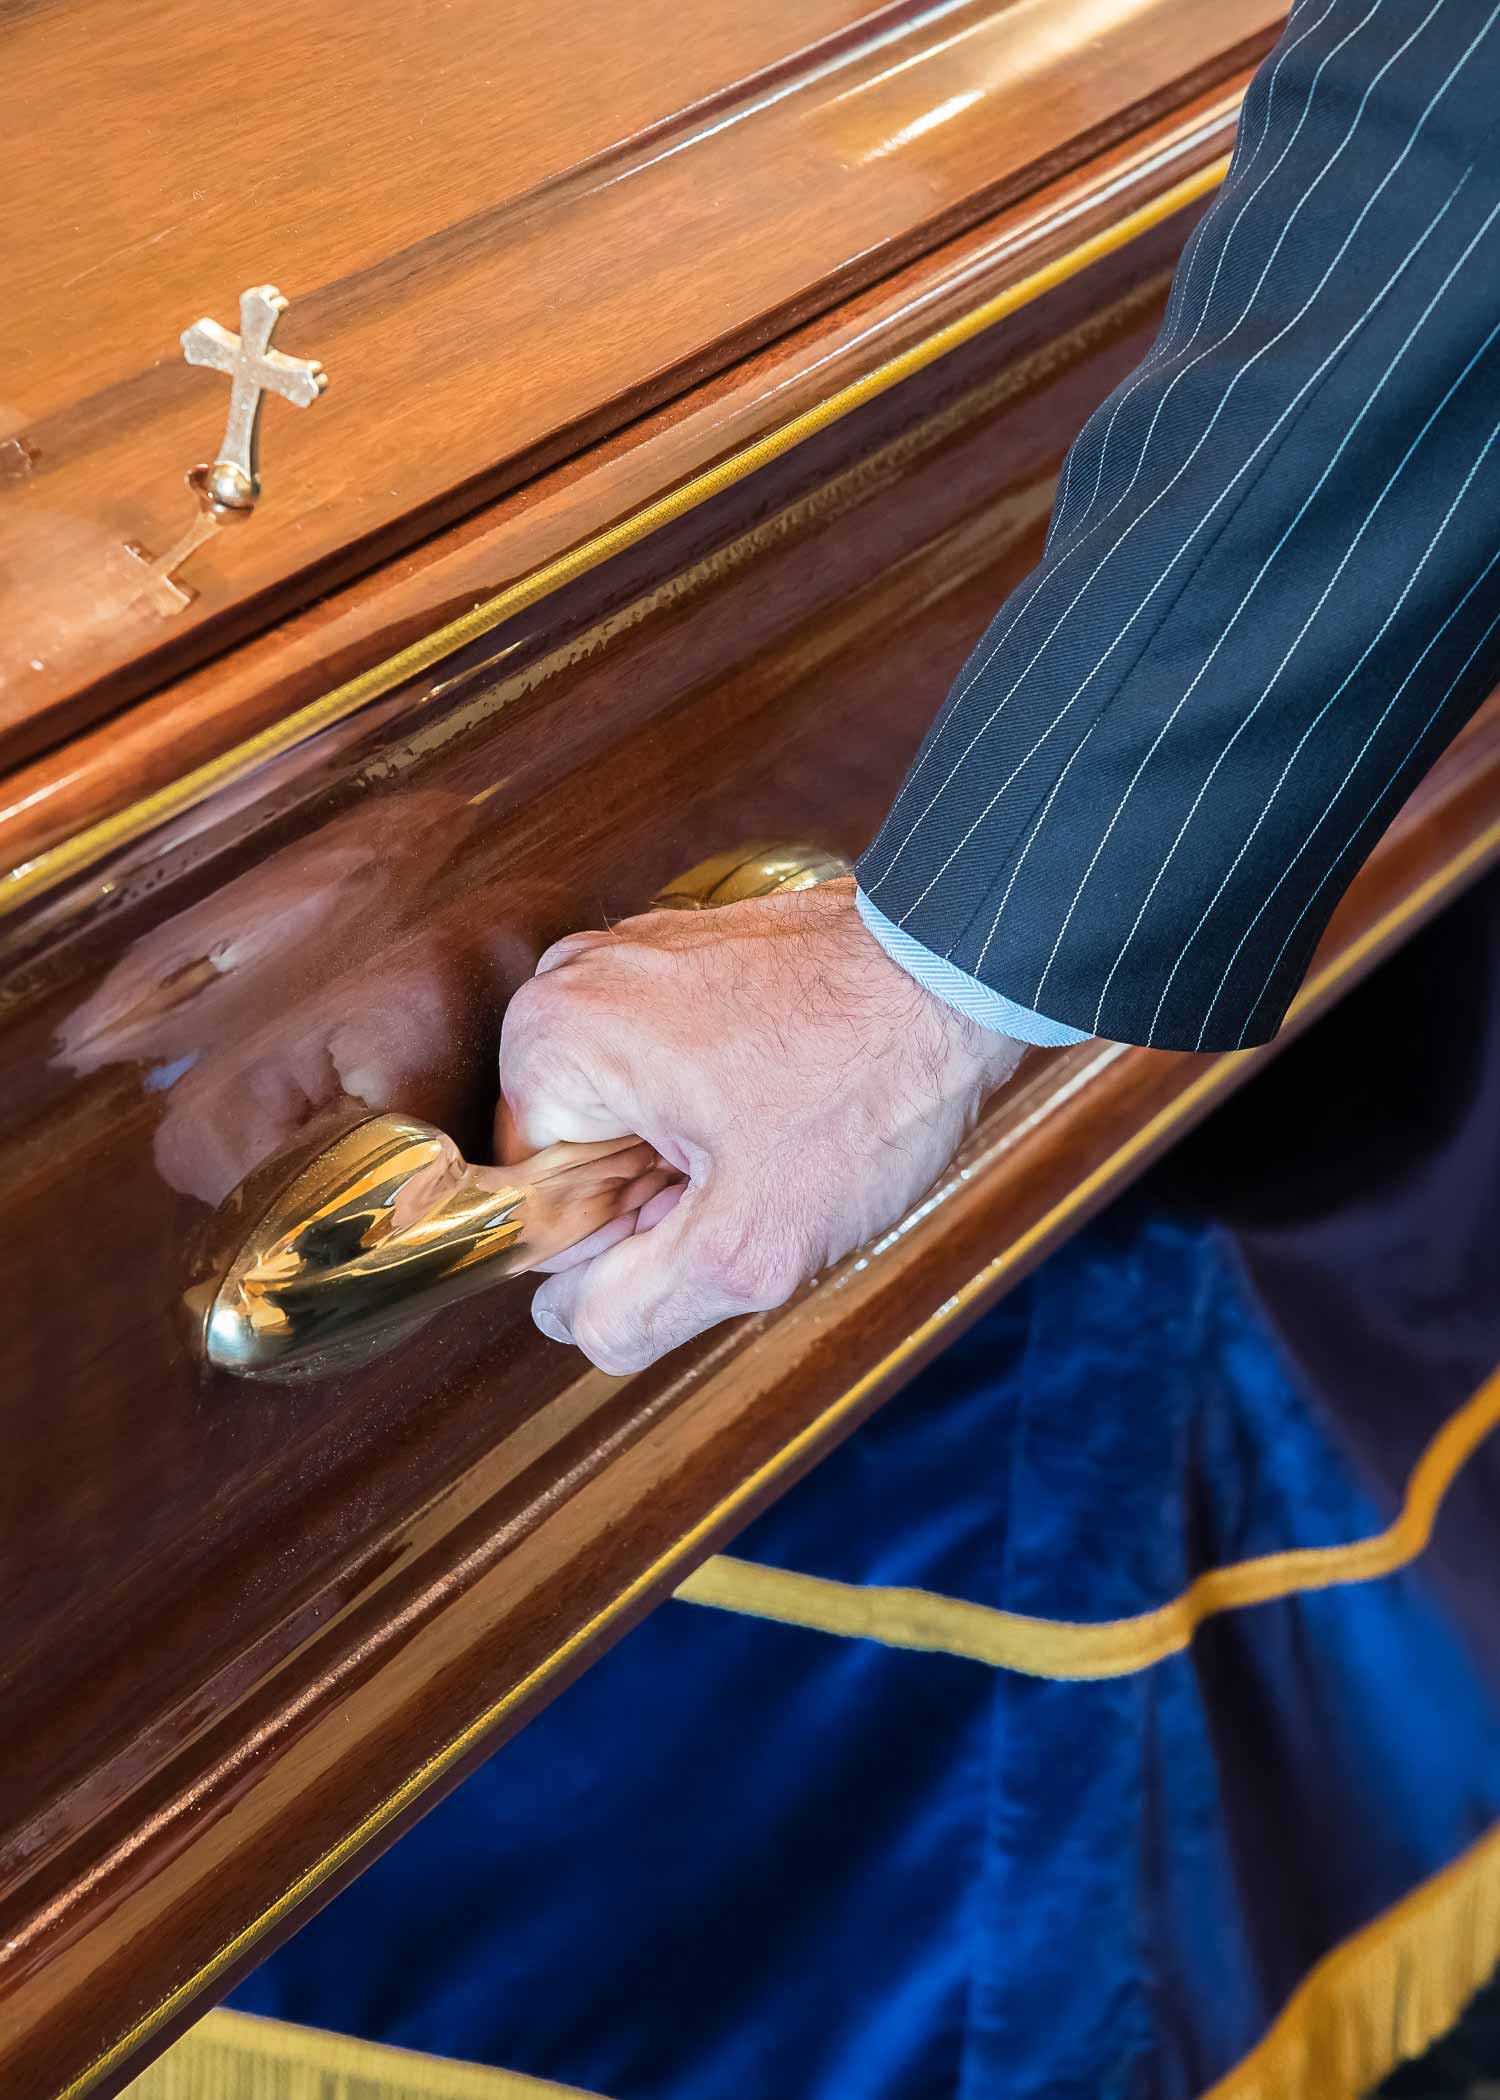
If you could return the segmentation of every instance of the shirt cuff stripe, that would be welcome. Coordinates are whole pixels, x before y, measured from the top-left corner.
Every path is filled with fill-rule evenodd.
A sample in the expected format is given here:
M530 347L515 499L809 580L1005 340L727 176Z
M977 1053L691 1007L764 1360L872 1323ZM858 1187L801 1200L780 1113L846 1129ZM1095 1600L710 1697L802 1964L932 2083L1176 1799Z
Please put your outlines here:
M984 1027L1034 1046L1055 1047L1076 1044L1090 1039L1086 1032L1027 1009L968 974L950 961L934 953L884 916L862 891L856 890L856 902L862 921L890 958L936 997Z

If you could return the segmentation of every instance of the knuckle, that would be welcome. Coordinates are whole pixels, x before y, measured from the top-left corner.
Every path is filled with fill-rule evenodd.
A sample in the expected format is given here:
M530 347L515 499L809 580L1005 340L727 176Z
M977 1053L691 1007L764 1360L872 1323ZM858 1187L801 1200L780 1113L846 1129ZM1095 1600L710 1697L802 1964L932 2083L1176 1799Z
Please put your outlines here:
M503 1064L508 1077L556 1074L564 1065L571 1071L589 1062L582 1052L588 1034L581 1024L579 1000L556 978L532 979L521 985L511 997L502 1020L501 1045Z
M560 1117L565 1121L597 1092L582 1032L568 1022L565 1006L533 996L529 986L521 987L504 1016L499 1047L499 1089L519 1130L534 1148L575 1131L555 1129Z
M545 1030L530 1001L524 998L526 986L511 998L502 1018L499 1058L504 1093L513 1100L529 1095L544 1069L540 1052Z
M555 1012L556 1002L555 990L547 979L532 978L523 983L512 993L505 1010L502 1026L507 1048L523 1049L548 1027L548 1015Z
M535 965L535 978L543 978L564 964L590 951L608 937L597 932L585 931L567 935L550 944L539 957Z

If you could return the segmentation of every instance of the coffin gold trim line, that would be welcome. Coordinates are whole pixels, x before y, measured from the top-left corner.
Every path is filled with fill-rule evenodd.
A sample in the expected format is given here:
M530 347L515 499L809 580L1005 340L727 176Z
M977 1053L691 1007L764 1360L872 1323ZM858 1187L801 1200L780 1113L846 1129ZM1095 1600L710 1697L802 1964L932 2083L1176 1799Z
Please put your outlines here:
M861 1408L870 1397L967 1317L1075 1217L1089 1207L1234 1080L1243 1065L1265 1059L1265 1047L1222 1054L1173 1100L904 1337L902 1341L765 1462L530 1673L435 1752L326 1853L303 1870L272 1903L87 2066L54 2100L78 2100L218 1979L262 1938L490 1734L643 1600L674 1587L697 1562L702 1547ZM1308 979L1290 1007L1284 1028L1309 1012L1399 934L1463 888L1486 863L1500 856L1499 819Z
M1095 1680L1136 1674L1187 1648L1199 1626L1212 1617L1305 1592L1373 1581L1406 1567L1425 1551L1447 1491L1467 1462L1500 1423L1499 1369L1437 1431L1412 1470L1397 1518L1379 1533L1338 1545L1291 1548L1209 1569L1161 1606L1122 1618L1094 1623L1047 1619L918 1588L844 1582L726 1555L705 1561L674 1593L683 1601L841 1637L869 1639L883 1645L953 1656L1020 1673L1055 1680Z
M1217 189L1230 166L1227 154L1183 178L1075 247L826 397L765 435L532 571L454 620L217 757L7 871L0 879L0 918L374 700L774 462L806 441Z

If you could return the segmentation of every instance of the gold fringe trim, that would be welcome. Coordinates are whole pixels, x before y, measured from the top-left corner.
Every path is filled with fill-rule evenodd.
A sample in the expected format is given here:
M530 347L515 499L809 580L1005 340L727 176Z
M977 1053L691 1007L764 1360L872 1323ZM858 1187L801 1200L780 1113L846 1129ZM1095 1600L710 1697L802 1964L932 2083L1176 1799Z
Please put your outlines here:
M1212 1616L1301 1592L1376 1580L1412 1562L1426 1548L1447 1490L1469 1458L1500 1422L1499 1370L1440 1428L1411 1473L1400 1515L1384 1532L1345 1545L1292 1549L1209 1570L1171 1601L1153 1610L1118 1620L1087 1623L1037 1618L915 1588L851 1584L725 1556L710 1558L674 1592L683 1601L906 1649L945 1653L1034 1676L1072 1680L1116 1677L1138 1672L1187 1647L1199 1625Z
M1500 1833L1497 1827L1454 1862L1317 1963L1297 1989L1268 2033L1202 2100L1359 2100L1401 2063L1420 2054L1456 2024L1471 1999L1500 1967Z
M509 2071L389 2046L283 2021L222 2009L213 2011L122 2092L121 2100L601 2100L601 2096Z

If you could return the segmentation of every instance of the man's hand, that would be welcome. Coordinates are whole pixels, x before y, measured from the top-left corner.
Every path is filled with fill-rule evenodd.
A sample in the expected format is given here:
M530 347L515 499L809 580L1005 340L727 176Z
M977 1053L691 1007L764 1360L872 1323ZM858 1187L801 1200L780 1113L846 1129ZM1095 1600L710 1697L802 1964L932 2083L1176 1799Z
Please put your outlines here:
M727 1317L781 1305L801 1283L894 1221L937 1178L991 1090L1014 1071L1024 1046L982 1029L935 998L892 963L858 918L852 879L697 914L659 912L555 943L511 1002L503 1023L498 1150L507 1161L557 1141L639 1134L682 1179L558 1260L533 1302L536 1324L553 1339L574 1342L605 1372L631 1373Z

